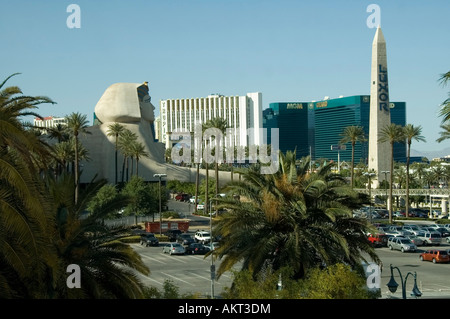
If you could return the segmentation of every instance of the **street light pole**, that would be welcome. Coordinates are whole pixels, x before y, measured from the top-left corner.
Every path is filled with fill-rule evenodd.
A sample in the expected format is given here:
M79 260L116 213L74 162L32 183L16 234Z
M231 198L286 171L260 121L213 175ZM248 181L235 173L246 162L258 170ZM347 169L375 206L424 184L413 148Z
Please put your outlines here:
M390 264L391 276L390 280L387 285L389 289L392 293L395 293L399 285L398 284L395 280L393 274L393 269L397 270L400 276L401 283L402 289L402 298L406 300L406 284L408 276L411 275L414 277L414 285L411 294L411 296L417 297L421 297L423 295L420 291L417 286L417 274L415 271L414 273L408 272L406 276L404 281L401 273L399 268L391 265Z
M168 176L165 174L154 174L153 176L158 178L159 180L159 211L160 227L159 233L160 231L160 237L162 234L162 216L161 193L161 178Z

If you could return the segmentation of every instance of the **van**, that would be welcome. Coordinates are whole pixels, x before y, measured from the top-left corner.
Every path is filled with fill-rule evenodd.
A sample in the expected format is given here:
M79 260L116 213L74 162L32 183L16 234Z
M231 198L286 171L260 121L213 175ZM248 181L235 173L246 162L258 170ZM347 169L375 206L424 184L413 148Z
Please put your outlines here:
M402 237L392 237L388 239L388 243L387 244L390 250L400 250L401 252L405 252L410 251L415 252L417 249L416 245L412 243L410 239Z
M434 232L420 231L416 236L423 240L423 245L440 245L441 243L442 237L440 233L438 232Z

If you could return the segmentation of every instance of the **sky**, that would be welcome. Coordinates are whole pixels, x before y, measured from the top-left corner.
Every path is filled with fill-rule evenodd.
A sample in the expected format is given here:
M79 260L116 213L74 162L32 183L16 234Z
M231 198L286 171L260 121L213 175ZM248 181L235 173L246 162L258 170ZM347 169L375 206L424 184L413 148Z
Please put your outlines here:
M263 110L274 102L302 102L355 95L370 95L371 45L375 34L374 23L379 22L386 40L390 101L405 101L407 106L407 123L421 126L426 142L413 142L412 148L421 151L435 151L450 147L449 140L437 144L441 122L438 112L440 104L448 97L450 86L444 87L438 82L440 75L450 70L450 26L448 22L450 0L419 1L415 0L325 0L311 1L289 0L111 0L40 0L0 0L0 82L13 73L21 73L9 80L6 86L18 85L26 95L44 95L55 101L56 105L41 105L36 112L42 116L64 116L74 112L86 114L92 125L94 107L105 90L111 85L118 82L149 83L150 94L155 108L155 115L159 115L159 101L165 99L205 97L214 92L227 96L242 95L252 92L262 92ZM367 10L371 4L377 5L378 10ZM76 4L80 10L72 10L70 4Z

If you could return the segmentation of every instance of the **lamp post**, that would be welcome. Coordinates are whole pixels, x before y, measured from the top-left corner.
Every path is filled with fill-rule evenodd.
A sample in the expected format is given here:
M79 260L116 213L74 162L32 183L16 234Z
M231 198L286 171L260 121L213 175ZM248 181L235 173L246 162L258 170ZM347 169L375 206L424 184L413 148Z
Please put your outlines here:
M162 217L161 196L161 178L168 176L165 174L154 174L153 176L158 178L159 180L159 210L160 228L160 237L162 234Z
M387 186L388 182L387 181L387 175L388 173L389 175L390 171L381 171L382 175L383 173L385 177L384 182L385 180L385 186L386 202L386 209L388 206L388 201Z
M215 272L214 257L213 244L212 225L212 211L211 208L209 213L210 223L210 241L211 261L210 271L211 277L211 299L214 299L214 288ZM214 199L215 198L211 199L210 206Z
M411 275L414 277L414 285L412 290L411 295L417 298L422 296L422 294L418 288L417 285L417 274L415 271L414 273L408 272L406 276L404 281L401 273L399 268L391 265L390 266L391 272L391 276L390 280L387 284L388 287L390 292L395 293L399 285L395 280L393 274L393 269L397 270L400 276L401 283L402 289L402 298L406 300L406 284L408 276Z
M372 221L372 207L371 190L371 178L376 175L375 173L371 172L367 172L363 174L363 175L368 177L368 181L369 197L369 219L371 223Z

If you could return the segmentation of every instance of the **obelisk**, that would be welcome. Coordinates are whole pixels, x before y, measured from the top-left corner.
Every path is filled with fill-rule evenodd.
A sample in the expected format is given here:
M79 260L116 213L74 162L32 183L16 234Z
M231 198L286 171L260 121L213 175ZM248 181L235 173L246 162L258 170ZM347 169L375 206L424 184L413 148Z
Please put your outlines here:
M372 48L371 83L370 99L369 142L369 154L368 163L369 171L375 171L377 178L373 178L372 188L376 188L385 178L385 174L382 174L383 171L390 171L391 154L389 141L383 142L379 142L383 128L391 123L389 98L387 65L386 44L381 28L378 25L373 41Z

